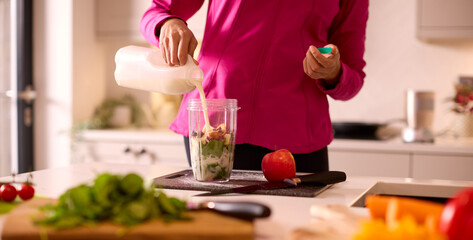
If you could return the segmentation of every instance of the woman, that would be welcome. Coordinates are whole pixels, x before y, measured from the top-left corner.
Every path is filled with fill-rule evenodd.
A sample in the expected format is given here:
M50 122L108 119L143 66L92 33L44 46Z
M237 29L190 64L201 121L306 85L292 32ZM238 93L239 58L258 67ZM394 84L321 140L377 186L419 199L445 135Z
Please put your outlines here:
M297 170L301 172L312 172L328 170L327 146L333 139L327 95L337 100L348 100L357 94L363 85L365 62L363 58L366 23L368 16L368 0L300 0L296 1L282 0L210 0L203 42L198 59L199 66L204 72L203 86L207 98L237 98L239 106L234 168L261 170L261 159L265 154L274 150L275 146L279 149L287 149L294 154ZM151 7L145 12L141 22L141 32L150 43L160 48L167 63L171 65L184 65L188 54L193 55L198 42L185 23L202 5L203 0L154 0ZM187 107L188 99L199 97L198 92L194 91L184 96L179 112L170 129L185 136L188 136ZM318 51L318 47L331 47L332 53L322 54Z

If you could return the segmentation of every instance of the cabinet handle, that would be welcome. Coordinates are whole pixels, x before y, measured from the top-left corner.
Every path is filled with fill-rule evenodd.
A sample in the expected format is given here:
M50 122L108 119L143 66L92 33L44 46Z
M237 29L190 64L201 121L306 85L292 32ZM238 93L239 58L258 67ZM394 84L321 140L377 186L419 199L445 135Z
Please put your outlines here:
M130 153L134 155L135 157L139 157L140 156L148 153L146 149L145 147L144 149L144 147L139 150L133 150L130 146L126 146L124 150L123 149L123 153L127 154Z
M128 153L131 152L131 148L128 146L127 145L123 151L124 153Z
M139 155L141 155L147 153L147 152L146 148L142 148L139 153Z

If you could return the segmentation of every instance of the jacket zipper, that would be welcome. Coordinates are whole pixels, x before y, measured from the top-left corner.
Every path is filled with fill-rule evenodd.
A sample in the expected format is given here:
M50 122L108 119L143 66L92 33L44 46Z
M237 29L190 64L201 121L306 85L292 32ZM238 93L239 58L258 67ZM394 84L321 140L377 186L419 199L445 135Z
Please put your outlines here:
M253 91L252 99L251 99L254 104L251 105L250 117L249 121L248 130L248 140L251 144L252 138L252 133L254 129L255 123L254 125L255 119L255 110L260 101L258 95L263 76L264 76L264 72L270 47L273 44L272 41L268 41L268 44L265 44L262 57L262 61L260 65ZM275 23L278 18L280 11L281 6L280 1L275 5L278 6L276 13L273 16L273 23ZM272 39L273 34L274 36L275 26L268 31L265 39L267 40Z

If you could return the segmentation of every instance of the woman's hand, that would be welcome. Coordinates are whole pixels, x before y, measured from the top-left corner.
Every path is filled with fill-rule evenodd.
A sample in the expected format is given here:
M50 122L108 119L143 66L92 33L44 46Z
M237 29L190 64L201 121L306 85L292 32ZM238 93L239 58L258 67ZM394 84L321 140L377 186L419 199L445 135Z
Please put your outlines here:
M325 83L329 86L335 86L338 82L341 71L340 55L337 47L333 44L329 44L324 47L329 47L332 49L332 53L321 54L317 48L311 45L309 48L303 61L304 72L310 77L314 79L323 79Z
M162 26L160 31L159 42L159 47L165 62L171 66L180 65L185 65L187 61L189 55L193 56L193 55L198 43L194 35L190 29L189 29L184 21L178 18L170 18L164 22Z

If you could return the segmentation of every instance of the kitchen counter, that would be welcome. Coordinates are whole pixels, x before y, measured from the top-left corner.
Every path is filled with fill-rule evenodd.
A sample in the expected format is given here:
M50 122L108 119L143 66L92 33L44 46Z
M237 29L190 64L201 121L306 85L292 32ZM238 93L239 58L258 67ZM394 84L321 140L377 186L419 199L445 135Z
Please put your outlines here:
M181 198L191 200L201 201L211 199L235 201L240 200L261 202L271 207L272 213L269 218L255 221L256 239L284 239L293 229L305 226L310 223L311 218L309 210L312 205L317 204L338 204L349 205L360 195L367 189L378 181L393 182L409 182L431 184L465 186L473 186L473 182L467 181L423 180L415 180L407 178L396 178L362 177L348 176L347 182L336 184L321 194L314 198L300 198L294 197L251 195L253 194L212 197L191 197L194 195L203 192L195 191L171 190L164 190L167 194ZM149 181L156 177L168 174L185 169L186 168L159 164L153 165L123 164L96 162L82 163L60 168L41 170L32 172L36 190L36 194L47 197L56 198L67 189L78 184L90 181L99 173L107 171L113 173L123 173L135 172L143 176ZM360 208L352 208L353 210L362 214L367 214L366 209ZM17 180L21 181L26 179L26 174L17 175ZM10 181L11 177L1 177L0 181ZM0 216L0 222L3 222L5 216Z
M473 181L473 176L469 170L473 168L473 138L456 138L438 137L434 143L405 143L399 138L393 138L385 140L359 140L335 139L328 147L331 170L345 171L348 175L381 177L386 177L461 180ZM167 129L142 130L130 129L116 129L114 130L90 130L82 131L76 141L74 156L74 162L102 162L171 165L179 167L188 167L182 136Z
M473 138L436 138L434 143L405 143L399 137L385 140L363 140L341 139L336 139L329 145L329 149L334 150L343 150L347 151L351 150L358 151L385 152L410 153L423 154L435 154L446 155L467 156L473 158Z

